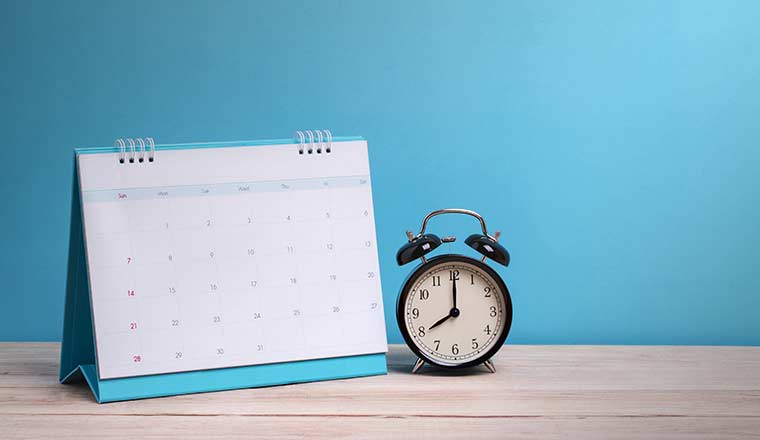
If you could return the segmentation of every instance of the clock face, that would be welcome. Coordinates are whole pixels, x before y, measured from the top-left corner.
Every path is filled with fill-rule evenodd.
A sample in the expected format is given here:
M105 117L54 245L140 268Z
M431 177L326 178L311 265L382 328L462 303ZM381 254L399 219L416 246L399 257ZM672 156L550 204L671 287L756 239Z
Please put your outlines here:
M399 324L406 341L417 355L431 363L446 367L463 367L476 364L488 359L503 345L511 325L512 315L511 301L505 284L495 271L482 262L461 255L443 255L432 259L415 270L402 289L397 310Z

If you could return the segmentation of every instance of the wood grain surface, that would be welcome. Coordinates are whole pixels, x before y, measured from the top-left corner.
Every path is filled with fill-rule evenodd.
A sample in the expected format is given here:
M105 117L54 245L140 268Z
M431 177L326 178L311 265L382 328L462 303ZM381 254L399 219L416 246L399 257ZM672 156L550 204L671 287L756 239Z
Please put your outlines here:
M388 358L389 374L385 376L181 396L97 405L85 384L61 385L57 382L59 343L0 343L0 438L16 439L39 438L271 438L328 437L333 439L352 438L474 438L584 438L623 439L634 438L693 438L760 439L760 347L536 346L505 346L495 358L496 375L482 367L450 373L426 367L417 375L409 374L415 359L405 346L391 346Z

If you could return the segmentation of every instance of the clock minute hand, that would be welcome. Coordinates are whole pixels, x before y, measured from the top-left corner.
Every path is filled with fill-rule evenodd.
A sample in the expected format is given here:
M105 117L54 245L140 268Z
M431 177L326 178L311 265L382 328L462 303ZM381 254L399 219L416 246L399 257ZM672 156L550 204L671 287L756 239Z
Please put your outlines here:
M457 292L456 281L456 277L454 277L453 280L453 309L457 309Z
M431 330L436 327L440 325L451 317L451 315L449 314L439 320L431 326L430 326L428 330Z

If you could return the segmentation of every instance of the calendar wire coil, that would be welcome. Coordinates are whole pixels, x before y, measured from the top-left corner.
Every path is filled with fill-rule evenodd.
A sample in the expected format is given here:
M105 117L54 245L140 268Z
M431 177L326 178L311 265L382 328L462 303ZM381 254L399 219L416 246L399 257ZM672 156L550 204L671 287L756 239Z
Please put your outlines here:
M146 161L151 162L155 162L155 140L151 137L147 137L143 138L119 138L114 143L114 147L119 148L119 163L123 164L128 162L129 164L137 162L142 163Z
M328 154L332 152L332 145L333 137L331 131L327 129L321 130L299 130L294 133L294 141L298 147L299 154Z
M114 147L118 148L118 159L121 164L129 163L131 164L135 163L154 162L156 155L155 141L152 137L136 138L118 138L114 143ZM333 135L329 129L324 129L320 130L300 130L296 131L293 138L298 148L299 154L328 154L332 152Z

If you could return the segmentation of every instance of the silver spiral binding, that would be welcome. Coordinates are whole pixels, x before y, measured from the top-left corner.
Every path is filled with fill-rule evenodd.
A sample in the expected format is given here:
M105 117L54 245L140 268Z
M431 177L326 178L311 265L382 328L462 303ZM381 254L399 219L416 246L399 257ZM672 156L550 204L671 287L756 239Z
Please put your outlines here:
M306 135L307 135L309 139L308 150L307 149L308 154L312 154L314 149L314 133L310 130L306 130Z
M139 146L139 151L138 160L139 164L144 162L145 154L145 141L141 138L137 138L136 141Z
M136 146L134 139L130 138L127 138L126 141L129 148L128 157L129 164L130 163L134 163L135 155L135 144Z
M299 154L304 154L304 148L303 148L305 141L305 137L303 132L299 130L295 132L294 138L298 147Z
M145 138L150 147L150 151L148 159L149 162L154 162L155 158L155 143L153 138L151 137L149 137Z
M114 147L120 148L119 149L119 162L123 164L125 162L126 150L126 145L123 139L117 139L114 143Z
M317 154L321 154L322 152L323 140L323 136L321 131L317 130L316 132L317 140L317 145L316 150Z
M330 130L325 129L323 131L326 137L326 147L325 152L327 153L331 153L332 139L332 134Z
M151 162L155 162L155 140L151 137L147 137L145 138L119 138L114 143L114 147L118 149L118 157L119 163L123 164L127 162L131 164L136 162L141 163L146 161Z
M324 130L299 130L295 132L293 137L295 145L297 145L299 154L324 154L331 153L333 137L331 131L326 129Z

